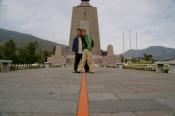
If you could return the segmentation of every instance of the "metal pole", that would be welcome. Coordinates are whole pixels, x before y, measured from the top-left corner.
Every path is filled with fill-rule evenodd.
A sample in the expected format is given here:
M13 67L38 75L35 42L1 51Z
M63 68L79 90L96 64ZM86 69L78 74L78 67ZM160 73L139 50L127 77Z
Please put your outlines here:
M138 36L136 31L136 50L138 49L138 37L137 36Z
M123 63L125 63L124 53L125 51L125 47L124 49L125 45L124 47L125 43L124 45L125 39L124 41L125 35L124 31L123 33L123 57L122 55L123 59Z
M124 55L125 47L124 49L124 45L125 39L124 41L125 35L124 31L123 33L123 53Z
M129 31L129 35L130 47L130 51L131 49L131 28ZM129 57L130 55L130 64L131 62L131 58L132 60L131 55L130 53Z
M129 30L129 34L130 46L130 50L131 48L131 30Z
M138 37L137 36L138 36L136 31L136 48L137 58L136 57L137 61L138 64L138 50L137 52L138 49L138 45L137 47L138 41Z

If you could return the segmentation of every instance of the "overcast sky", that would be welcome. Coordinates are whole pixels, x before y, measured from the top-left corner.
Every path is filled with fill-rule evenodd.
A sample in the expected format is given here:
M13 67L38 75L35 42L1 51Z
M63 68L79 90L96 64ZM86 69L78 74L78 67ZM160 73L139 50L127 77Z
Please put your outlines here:
M129 30L131 30L132 45L132 49L136 49L135 38L135 33L138 32L138 48L140 49L145 48L151 46L162 46L175 48L175 0L91 0L90 5L97 6L98 10L99 18L100 36L102 49L105 50L108 44L112 44L114 46L114 50L116 54L122 53L123 49L123 45L122 41L123 32L125 32L125 51L129 49ZM80 0L0 0L0 28L3 28L17 31L32 34L39 37L59 43L63 44L68 45L70 30L72 10L72 7L80 4Z

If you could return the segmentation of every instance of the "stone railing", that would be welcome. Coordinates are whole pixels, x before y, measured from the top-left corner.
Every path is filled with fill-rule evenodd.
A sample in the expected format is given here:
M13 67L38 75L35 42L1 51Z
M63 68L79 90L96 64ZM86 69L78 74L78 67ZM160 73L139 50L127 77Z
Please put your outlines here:
M11 71L15 70L19 70L32 69L44 68L45 66L41 64L11 64L10 70L13 70Z

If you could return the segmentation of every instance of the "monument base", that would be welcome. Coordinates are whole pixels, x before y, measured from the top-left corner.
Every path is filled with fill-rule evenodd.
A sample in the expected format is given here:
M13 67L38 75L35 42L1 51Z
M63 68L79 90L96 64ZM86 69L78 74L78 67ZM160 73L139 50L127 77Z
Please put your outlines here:
M55 55L53 55L50 57L48 57L47 62L51 64L51 66L55 66L65 64L69 65L73 65L74 63L75 55L73 54L64 53L66 52L62 50L61 46L57 46L56 48ZM115 55L113 55L112 50L108 50L107 53L109 54L110 52L110 55L105 56L99 55L93 55L94 64L101 65L116 65L116 63L120 63L120 59L119 56ZM66 55L61 55L63 54L68 54ZM69 49L68 47L67 49Z
M98 55L94 55L96 56L93 56L94 64L98 64L99 65L103 63L103 57ZM75 56L76 55L67 55L66 60L67 58L67 64L69 65L73 65L74 64Z

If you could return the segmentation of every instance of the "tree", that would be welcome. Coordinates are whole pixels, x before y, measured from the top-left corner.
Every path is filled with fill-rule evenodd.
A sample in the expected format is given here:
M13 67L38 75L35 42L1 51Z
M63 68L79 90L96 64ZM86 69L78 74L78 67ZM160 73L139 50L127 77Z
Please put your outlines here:
M28 45L22 48L17 48L13 40L11 40L9 41L4 44L0 44L0 59L7 59L12 60L14 64L26 64L41 63L45 63L43 62L47 61L47 57L49 57L53 52L55 48L55 46L53 50L49 51L47 49L43 50L39 49L39 47L38 42L31 42L27 44Z
M125 57L121 56L121 62L124 63L124 58Z
M28 58L26 57L28 57L26 48L19 48L17 54L18 59L18 63L24 64L29 62L27 60Z
M152 55L150 54L146 54L145 52L144 56L144 60L147 61L152 61L153 63L154 60Z
M129 59L126 59L125 57L124 62L127 63L128 63Z
M4 45L2 44L0 44L0 59L4 59Z
M39 51L39 47L37 42L30 42L30 44L29 42L27 46L26 46L24 51L27 53L25 54L27 59L26 60L27 63L32 64L36 62L37 60L37 55Z
M4 44L4 51L3 49L4 55L4 59L8 59L11 60L16 59L16 46L13 40L10 40Z
M132 58L131 61L133 63L137 63L137 59L136 58Z
M46 48L43 52L44 63L45 62L46 62L48 57L49 57L51 53L49 53L49 52Z

